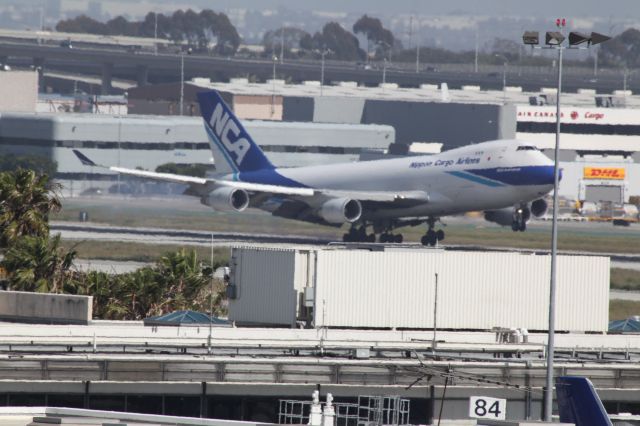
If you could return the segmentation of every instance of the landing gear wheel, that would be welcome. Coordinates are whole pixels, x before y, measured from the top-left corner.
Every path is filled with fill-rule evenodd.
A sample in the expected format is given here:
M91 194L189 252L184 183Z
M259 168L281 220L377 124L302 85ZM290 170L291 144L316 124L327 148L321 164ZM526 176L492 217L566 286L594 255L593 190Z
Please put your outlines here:
M343 233L342 241L345 242L351 242L351 234L347 233L345 233L344 235Z
M519 226L518 222L514 221L511 226L513 231L516 232L518 232L520 228L520 224Z
M387 243L389 241L388 236L389 235L385 233L381 233L379 237L379 242L382 243Z
M394 242L399 244L403 242L403 236L402 234L398 234L392 237L395 237L393 238Z
M435 246L438 240L437 237L437 233L432 229L431 229L427 231L427 232L421 239L421 244L427 246L427 245L431 246Z
M376 239L376 238L375 234L372 233L367 236L365 241L371 243L375 243Z
M443 230L438 230L436 233L436 237L437 241L443 241L445 238L445 234Z
M526 222L523 222L519 224L519 229L517 229L521 232L527 231L526 230Z

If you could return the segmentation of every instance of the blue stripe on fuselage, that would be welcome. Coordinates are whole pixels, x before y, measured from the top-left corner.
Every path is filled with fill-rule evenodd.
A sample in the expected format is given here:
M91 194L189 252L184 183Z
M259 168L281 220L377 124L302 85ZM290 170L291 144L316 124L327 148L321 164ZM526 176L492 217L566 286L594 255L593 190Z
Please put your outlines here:
M554 166L550 165L543 166L532 166L510 167L482 169L467 170L469 173L508 185L518 186L531 185L552 185L554 182Z
M471 181L477 183L492 187L500 187L504 186L502 183L483 178L463 171L448 171L447 173L457 177Z

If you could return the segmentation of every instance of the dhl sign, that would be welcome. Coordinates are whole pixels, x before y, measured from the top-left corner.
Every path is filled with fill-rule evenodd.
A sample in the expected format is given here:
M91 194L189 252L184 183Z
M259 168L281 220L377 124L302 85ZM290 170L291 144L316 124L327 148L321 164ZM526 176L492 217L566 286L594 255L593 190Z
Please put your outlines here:
M625 168L598 167L584 167L584 172L583 177L586 179L602 179L617 180L621 180L625 178Z

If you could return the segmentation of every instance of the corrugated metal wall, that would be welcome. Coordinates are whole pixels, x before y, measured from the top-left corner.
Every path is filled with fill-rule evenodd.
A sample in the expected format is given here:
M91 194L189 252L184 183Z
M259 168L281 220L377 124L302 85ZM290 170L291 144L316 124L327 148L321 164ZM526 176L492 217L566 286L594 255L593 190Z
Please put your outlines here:
M295 326L298 294L294 286L296 269L303 269L295 263L297 254L295 250L277 250L244 248L233 250L231 263L232 267L231 281L236 287L236 299L229 300L229 320L241 323L254 323Z
M534 330L545 330L548 324L549 257L503 253L457 252L431 251L381 252L325 250L318 252L315 325L341 327L388 327L433 328L435 274L438 273L438 328L463 329L490 329L494 327L522 327ZM559 256L558 268L557 328L561 330L584 331L606 331L608 319L609 258L601 257Z
M361 124L365 103L365 99L361 98L339 97L316 97L314 100L314 107L313 122L342 123Z
M0 112L4 111L19 112L34 112L36 108L37 97L38 93L38 73L35 71L0 71L0 108Z

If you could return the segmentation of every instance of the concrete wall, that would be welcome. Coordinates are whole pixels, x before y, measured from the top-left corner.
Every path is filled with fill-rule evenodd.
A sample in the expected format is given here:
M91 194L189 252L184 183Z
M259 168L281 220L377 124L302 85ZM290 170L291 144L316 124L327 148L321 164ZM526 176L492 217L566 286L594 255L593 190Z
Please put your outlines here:
M87 324L92 318L92 308L93 298L89 296L79 296L9 291L0 291L0 319L23 322L38 323L81 324Z
M392 125L396 130L396 142L404 144L409 144L413 142L439 142L444 144L443 150L474 143L503 138L515 138L515 108L511 105L436 103L399 101L376 100L366 100L362 118L362 124L385 124Z
M307 97L298 97L288 96L283 98L283 121L293 121L306 122L313 121L314 115L314 102L313 98Z
M36 108L38 89L38 74L34 71L0 71L0 112L10 111L21 112L34 112Z
M317 97L315 99L313 122L344 123L361 123L365 104L365 100L361 98Z

